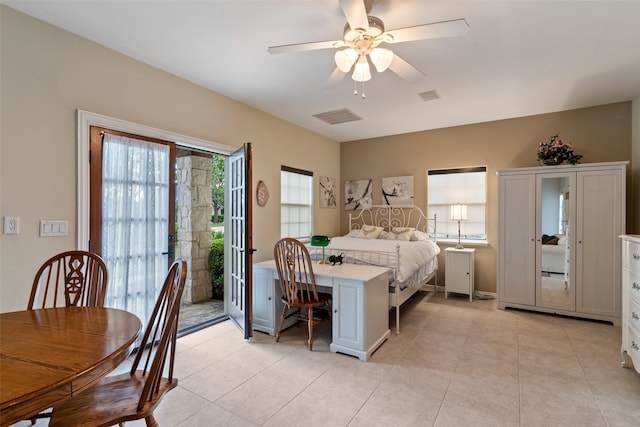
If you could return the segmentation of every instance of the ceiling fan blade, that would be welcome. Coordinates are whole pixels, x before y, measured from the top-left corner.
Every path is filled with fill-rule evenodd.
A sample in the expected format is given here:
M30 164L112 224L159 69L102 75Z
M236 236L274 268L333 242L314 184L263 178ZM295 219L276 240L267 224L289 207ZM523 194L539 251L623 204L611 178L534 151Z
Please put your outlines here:
M325 85L326 88L333 88L337 86L347 74L339 69L340 68L336 67Z
M393 30L388 31L385 33L393 36L393 40L384 40L390 43L395 43L404 42L427 39L460 36L467 35L469 27L465 19L455 19L457 20L446 21L421 25Z
M423 73L402 59L398 55L394 55L394 57L389 67L392 71L404 79L410 82L414 82L424 77Z
M307 43L293 44L288 45L272 46L267 49L270 54L276 54L297 52L304 51L326 49L344 47L344 41L340 40L335 40L333 41L311 42Z
M347 20L351 29L355 29L360 28L366 30L369 28L367 13L364 2L363 0L340 0L339 2L342 10Z

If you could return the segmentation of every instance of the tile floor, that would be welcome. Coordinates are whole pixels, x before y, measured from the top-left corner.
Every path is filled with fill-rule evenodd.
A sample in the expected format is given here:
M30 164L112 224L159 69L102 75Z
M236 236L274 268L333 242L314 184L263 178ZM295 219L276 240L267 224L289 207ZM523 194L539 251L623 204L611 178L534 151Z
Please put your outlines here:
M273 337L256 332L252 341L246 343L234 323L227 321L180 338L176 368L179 386L167 395L155 413L160 426L523 426L640 426L640 374L620 366L621 329L607 324L512 310L497 310L495 300L475 300L470 304L467 297L420 292L403 306L400 335L393 334L366 363L349 356L329 352L330 324L326 321L316 327L313 352L307 351L305 327L294 327L283 333L280 343L275 343ZM125 424L129 426L145 426L144 421Z

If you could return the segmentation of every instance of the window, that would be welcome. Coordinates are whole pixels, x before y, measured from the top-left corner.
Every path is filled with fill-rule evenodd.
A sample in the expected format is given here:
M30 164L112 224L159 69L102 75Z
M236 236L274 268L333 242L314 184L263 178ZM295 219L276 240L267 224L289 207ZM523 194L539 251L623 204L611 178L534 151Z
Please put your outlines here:
M281 237L293 237L299 239L305 239L310 237L312 233L312 213L313 207L312 203L313 173L311 172L283 166L281 168Z
M467 220L461 221L460 226L461 238L465 240L486 242L486 166L478 167L451 169L428 170L428 213L430 217L437 214L437 238L442 240L458 238L458 221L450 219L451 205L460 203L467 206Z

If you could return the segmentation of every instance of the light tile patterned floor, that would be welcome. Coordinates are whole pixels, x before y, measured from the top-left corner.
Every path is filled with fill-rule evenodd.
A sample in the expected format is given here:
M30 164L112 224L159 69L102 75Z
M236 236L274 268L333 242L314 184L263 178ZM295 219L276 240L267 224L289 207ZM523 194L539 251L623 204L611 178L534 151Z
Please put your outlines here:
M284 333L279 344L272 337L258 332L250 342L245 342L236 326L228 321L180 338L176 370L180 385L168 394L155 413L161 426L541 426L640 426L640 374L620 366L621 329L607 324L512 310L498 310L494 300L476 300L469 304L467 296L451 296L445 301L443 294L429 294L420 292L403 306L400 335L392 334L367 363L345 355L329 353L330 323L325 321L315 329L314 352L307 351L305 327L294 327ZM142 420L126 426L145 426Z

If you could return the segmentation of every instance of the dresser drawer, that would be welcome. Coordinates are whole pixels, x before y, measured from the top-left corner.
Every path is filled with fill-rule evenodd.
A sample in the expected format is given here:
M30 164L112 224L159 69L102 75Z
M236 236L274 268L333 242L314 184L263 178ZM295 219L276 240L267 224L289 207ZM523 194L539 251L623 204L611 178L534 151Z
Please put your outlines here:
M624 313L624 317L623 321L624 321L629 325L633 327L640 334L640 303L630 298L625 301L627 305L626 309Z
M623 252L622 263L628 267L636 271L640 272L640 244L629 240L623 240Z
M633 361L634 367L636 371L640 372L640 335L634 329L627 325L625 325L623 331L623 351L627 351L627 355L631 357Z
M623 296L631 298L640 303L640 273L637 272L628 268L623 268L623 276L622 280L623 292Z

